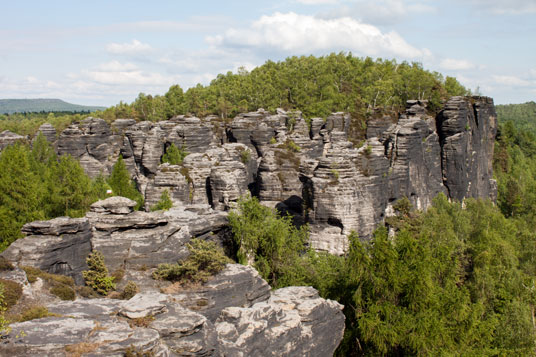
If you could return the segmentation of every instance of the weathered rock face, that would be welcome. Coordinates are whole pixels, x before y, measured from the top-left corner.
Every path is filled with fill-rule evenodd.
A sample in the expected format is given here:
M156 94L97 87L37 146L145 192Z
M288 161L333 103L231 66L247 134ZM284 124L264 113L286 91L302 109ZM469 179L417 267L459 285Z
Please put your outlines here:
M91 250L91 242L92 234L90 224L87 218L76 218L60 217L49 221L37 221L24 225L22 230L27 236L12 243L1 255L10 261L25 266L32 266L51 273L70 276L79 284L83 283L81 272L87 270L86 259Z
M92 245L94 249L103 253L106 264L111 271L119 269L132 270L140 270L155 267L161 263L173 263L188 256L186 244L192 237L201 236L208 233L221 231L227 223L226 214L208 208L205 210L199 209L195 212L189 211L180 208L166 212L149 212L133 211L136 202L122 197L111 197L93 204L87 218L93 228Z
M50 143L54 143L55 142L57 137L56 138L57 133L55 128L50 124L48 123L44 123L39 127L38 132L38 133L42 133L42 134Z
M201 305L184 305L177 294L165 294L153 291L138 294L129 300L96 299L56 302L47 305L48 311L59 315L10 325L11 331L0 343L0 354L14 356L33 355L64 356L70 353L81 352L96 356L124 356L127 350L133 353L151 353L158 356L331 356L342 338L344 327L344 316L341 311L342 305L332 301L319 298L315 289L304 287L294 287L277 290L271 293L266 283L250 268L239 265L228 265L225 269L194 294L203 294L217 304L201 310ZM193 292L185 292L183 296L192 296ZM139 322L144 318L145 324Z
M469 197L494 197L496 186L492 178L492 155L497 126L495 110L492 99L485 97L474 97L469 100L463 97L453 97L446 104L444 109L438 117L437 123L441 145L441 157L443 181L448 190L449 197L459 200Z
M13 144L18 141L22 141L27 139L27 137L22 136L12 132L8 130L6 130L0 133L0 151L4 149L6 147Z
M317 291L309 287L290 287L274 291L269 301L257 303L250 308L229 307L223 310L215 325L221 345L225 355L234 356L332 356L340 341L344 330L344 317L341 311L343 306L335 302L319 298Z
M368 238L377 225L389 214L395 201L405 196L419 209L426 209L438 193L445 193L450 198L460 200L469 197L495 197L496 185L492 178L493 143L496 132L496 118L492 99L483 97L453 97L436 117L428 113L425 101L408 101L405 113L374 112L364 128L347 113L334 113L324 120L317 118L306 121L298 111L286 112L279 109L273 114L261 109L256 112L240 114L229 123L214 116L203 118L181 116L155 123L118 119L110 126L101 119L90 118L63 131L57 140L58 153L69 153L77 158L92 177L101 172L108 173L119 154L123 155L128 168L145 196L146 210L153 206L166 189L174 204L181 206L196 205L210 205L213 209L225 211L233 207L238 198L249 191L265 204L293 214L297 220L311 224L311 244L318 249L340 254L346 249L348 233L354 229L363 239ZM181 165L161 164L161 157L171 143L189 153ZM359 147L353 134L357 130L365 135ZM140 215L138 220L150 218Z

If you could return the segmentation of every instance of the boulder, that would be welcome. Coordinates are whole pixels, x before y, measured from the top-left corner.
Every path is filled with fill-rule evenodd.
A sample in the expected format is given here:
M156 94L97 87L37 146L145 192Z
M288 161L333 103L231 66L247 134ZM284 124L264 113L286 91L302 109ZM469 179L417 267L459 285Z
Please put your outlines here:
M77 284L83 284L82 271L87 269L86 259L90 252L92 247L91 243L92 235L90 224L87 218L76 218L61 217L48 221L36 221L24 225L22 230L27 236L12 243L1 255L10 261L19 265L35 267L50 273L71 276Z
M27 140L27 137L19 135L8 130L6 130L0 133L0 151L4 149L6 147L13 144L18 141L22 141Z

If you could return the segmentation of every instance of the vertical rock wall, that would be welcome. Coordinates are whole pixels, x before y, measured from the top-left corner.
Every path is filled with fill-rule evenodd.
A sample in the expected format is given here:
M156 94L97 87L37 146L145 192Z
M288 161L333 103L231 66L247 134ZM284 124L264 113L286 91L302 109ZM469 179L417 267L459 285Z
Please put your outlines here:
M470 197L496 198L496 185L492 177L493 146L497 123L493 100L486 97L452 97L436 117L427 111L425 101L408 101L406 111L399 116L391 113L375 114L368 120L363 141L355 146L355 123L349 114L335 113L324 120L319 118L305 120L299 111L288 112L278 109L274 115L260 108L257 112L241 114L228 123L215 117L200 118L181 116L155 123L118 119L110 126L103 119L88 118L78 125L73 124L61 133L56 143L59 154L70 154L77 158L90 176L109 173L119 154L123 155L128 168L145 197L147 209L155 204L164 190L168 190L174 203L179 205L208 204L218 210L229 210L241 196L250 191L266 204L294 215L298 222L308 222L311 228L311 243L315 248L341 254L346 250L348 233L355 231L364 239L368 238L379 223L392 212L392 206L399 198L408 197L417 209L426 209L438 193L445 193L450 199L461 200ZM190 153L181 165L161 164L161 156L172 143Z

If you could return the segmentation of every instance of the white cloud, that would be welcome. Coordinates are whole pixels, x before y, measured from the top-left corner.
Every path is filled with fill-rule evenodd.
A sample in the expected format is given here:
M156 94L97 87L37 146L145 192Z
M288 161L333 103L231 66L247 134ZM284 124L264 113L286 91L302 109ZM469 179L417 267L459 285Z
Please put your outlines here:
M397 56L405 58L415 58L427 55L428 51L424 49L418 49L410 45L396 32L382 33L377 27L362 23L349 17L330 19L323 19L291 12L289 13L276 13L270 16L263 16L248 28L237 29L231 28L222 35L206 38L208 43L215 46L233 47L238 48L242 47L260 50L273 50L291 54L308 54L318 52L337 51L351 51L358 54L372 56Z
M129 71L138 69L138 68L135 64L131 63L122 63L116 60L115 60L102 64L98 66L98 69L104 71Z
M492 77L496 83L505 85L510 86L519 87L530 86L531 82L520 78L515 76L505 75L493 75Z
M296 0L296 2L307 5L311 5L328 4L334 4L338 3L338 0Z
M151 51L152 47L148 44L143 43L135 39L128 43L111 43L106 46L107 51L114 54L124 54L129 55L146 53Z
M83 71L86 77L98 83L112 85L135 85L158 86L170 85L178 79L173 76L165 76L159 73L153 72L147 72L140 70L110 71L95 70L93 71Z
M532 78L533 77L535 80L536 78L536 69L530 69L529 72Z
M446 70L465 70L474 69L476 66L472 63L466 60L461 60L449 58L446 58L440 62L440 67Z
M417 1L393 0L377 0L373 1L363 0L356 0L347 5L344 5L331 9L319 16L325 18L337 18L347 16L354 18L366 23L381 25L391 25L399 23L410 18L412 14L432 13L436 12L436 8L428 4Z
M471 0L469 1L478 7L483 9L484 11L488 11L497 14L510 14L514 15L536 13L536 0Z

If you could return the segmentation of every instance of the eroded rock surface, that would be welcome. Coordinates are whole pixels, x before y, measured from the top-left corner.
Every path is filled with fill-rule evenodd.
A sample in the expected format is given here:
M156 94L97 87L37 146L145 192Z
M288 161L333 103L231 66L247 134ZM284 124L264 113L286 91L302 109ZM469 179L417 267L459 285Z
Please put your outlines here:
M277 290L271 293L265 282L251 268L230 264L203 287L206 291L218 291L223 284L217 310L184 305L177 294L166 294L154 291L140 293L129 300L97 299L55 302L48 305L48 310L56 316L12 324L10 333L0 341L0 354L16 356L31 355L64 356L77 352L95 356L124 356L127 350L133 353L148 353L159 356L331 356L342 338L344 327L344 318L341 305L335 302L319 298L315 289L304 287L294 287ZM231 298L232 291L243 299ZM221 299L225 296L232 299Z
M37 221L29 223L23 226L22 230L27 236L12 243L1 255L10 261L19 265L35 267L50 273L70 276L79 284L83 283L81 272L87 269L86 258L91 251L91 241L92 235L90 223L87 218L78 218L61 217L46 221Z
M496 198L496 184L492 177L493 144L497 126L493 100L486 97L452 97L437 116L429 112L426 101L408 100L405 112L373 111L365 123L346 113L334 113L325 119L317 118L305 120L299 111L286 111L279 109L274 113L263 110L238 115L229 122L214 116L203 118L179 116L160 122L136 122L131 119L118 119L110 125L101 119L89 118L64 130L55 143L60 154L67 153L79 159L88 174L108 173L120 154L145 197L146 209L151 208L166 190L176 206L209 205L216 210L227 211L233 208L239 198L249 192L259 197L264 204L292 214L297 222L309 223L311 227L311 245L318 249L342 255L347 246L347 235L354 229L363 240L369 238L373 230L392 212L394 203L406 196L417 209L426 209L438 193L445 193L449 198L459 200L470 197ZM172 143L188 154L180 165L161 164L161 157ZM152 219L150 215L133 215L131 223ZM171 226L168 222L154 222L158 226Z

